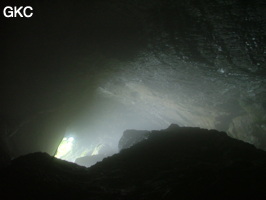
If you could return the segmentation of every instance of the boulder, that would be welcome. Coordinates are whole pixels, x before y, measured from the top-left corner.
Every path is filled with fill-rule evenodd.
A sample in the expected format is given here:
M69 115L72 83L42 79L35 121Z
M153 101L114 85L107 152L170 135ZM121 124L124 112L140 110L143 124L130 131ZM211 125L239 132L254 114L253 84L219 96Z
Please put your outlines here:
M148 139L149 135L150 135L150 131L142 130L127 130L125 131L124 131L122 136L120 140L118 145L119 151L129 148L134 145L142 141L143 140Z

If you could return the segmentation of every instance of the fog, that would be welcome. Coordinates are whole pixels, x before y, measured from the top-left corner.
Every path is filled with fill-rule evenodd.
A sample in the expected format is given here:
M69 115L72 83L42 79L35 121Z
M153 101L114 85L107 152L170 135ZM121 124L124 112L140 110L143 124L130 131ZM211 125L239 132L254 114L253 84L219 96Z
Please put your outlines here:
M32 152L41 151L55 155L58 147L63 138L73 137L73 147L77 148L75 156L69 160L73 161L78 156L90 155L105 144L111 153L117 152L118 141L126 129L152 130L165 128L174 123L184 126L198 127L223 131L232 137L254 144L265 150L266 144L265 88L266 84L265 73L265 16L260 1L251 2L247 5L242 2L212 2L203 0L198 3L191 1L163 1L159 0L137 1L99 1L74 3L70 1L59 1L18 1L22 5L29 5L33 7L33 16L29 18L1 18L4 28L0 35L3 41L1 59L1 137L7 153L12 158ZM9 4L3 1L3 7Z

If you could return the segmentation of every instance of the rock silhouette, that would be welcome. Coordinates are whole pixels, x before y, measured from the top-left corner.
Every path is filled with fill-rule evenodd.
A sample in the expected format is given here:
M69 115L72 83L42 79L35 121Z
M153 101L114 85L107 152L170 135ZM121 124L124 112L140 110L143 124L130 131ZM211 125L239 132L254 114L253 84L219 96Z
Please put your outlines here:
M45 153L34 153L14 159L9 167L1 170L1 196L6 195L10 198L20 198L35 199L48 198L53 199L57 198L64 199L138 199L250 199L265 199L266 195L265 189L266 179L266 152L257 149L252 145L229 137L226 133L198 128L176 127L158 131L151 131L150 137L104 160L89 168L82 167L75 164L54 158Z

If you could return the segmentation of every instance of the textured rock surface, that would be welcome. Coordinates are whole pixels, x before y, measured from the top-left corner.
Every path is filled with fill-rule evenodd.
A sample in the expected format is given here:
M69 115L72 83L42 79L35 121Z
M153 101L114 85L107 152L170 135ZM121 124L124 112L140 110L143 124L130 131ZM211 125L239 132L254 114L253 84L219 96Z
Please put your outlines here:
M223 132L205 130L197 128L179 128L159 131L152 131L151 136L147 139L106 159L90 168L81 167L75 164L53 158L47 154L41 153L30 154L14 160L8 168L1 170L1 196L6 195L10 198L19 199L17 198L38 199L42 198L81 199L160 199L264 199L266 195L265 189L266 179L265 173L266 167L266 153L247 143L230 138Z
M110 98L130 106L139 111L140 116L152 119L154 125L167 126L174 122L184 126L195 126L218 129L227 132L232 136L256 145L261 148L265 148L265 125L266 121L265 108L266 95L265 86L265 24L265 6L262 1L251 2L243 1L204 1L156 1L145 4L141 9L137 3L135 8L143 11L143 24L142 33L149 38L147 48L140 51L137 58L130 63L117 63L116 66L120 66L119 76L115 77L103 86L99 88L99 92ZM143 9L146 5L145 15ZM130 66L125 70L123 68Z
M266 148L265 130L266 122L266 81L265 50L266 16L264 0L249 1L225 0L142 0L126 1L122 0L82 1L74 5L71 1L66 0L63 5L58 1L33 4L37 16L27 21L3 19L5 30L0 33L4 43L1 47L4 53L1 66L1 117L6 121L12 137L14 156L36 151L45 151L53 154L67 127L80 127L74 124L81 118L94 126L106 127L102 134L111 134L118 138L124 129L159 129L167 127L172 123L177 123L181 126L191 126L226 131L233 137L252 143L261 148ZM110 106L102 106L101 99L114 103ZM121 107L113 112L114 106ZM113 126L106 126L109 122Z

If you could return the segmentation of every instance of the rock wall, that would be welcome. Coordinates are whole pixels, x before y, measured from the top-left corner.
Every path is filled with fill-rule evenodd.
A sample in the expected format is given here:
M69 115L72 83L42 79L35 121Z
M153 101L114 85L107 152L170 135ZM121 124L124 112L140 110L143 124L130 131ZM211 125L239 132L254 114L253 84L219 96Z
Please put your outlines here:
M116 122L133 129L152 129L164 128L175 122L183 126L194 126L225 131L232 136L254 144L265 149L266 106L265 55L265 32L266 26L264 1L208 0L180 0L176 1L166 0L136 0L132 1L108 0L88 2L84 0L74 5L71 1L58 2L37 2L33 4L36 14L30 21L15 19L11 22L7 19L2 19L5 29L0 33L4 43L1 68L1 118L15 122L9 129L19 130L14 138L14 151L19 155L40 150L53 154L64 133L66 127L74 126L84 113L90 113L90 124L94 120L103 121L99 113L110 116L108 105L103 108L97 104L101 98L120 104L127 108L126 112L119 110L116 115ZM133 120L142 127L130 127ZM98 111L89 112L96 106ZM134 113L129 118L126 113ZM108 127L106 131L113 132Z

